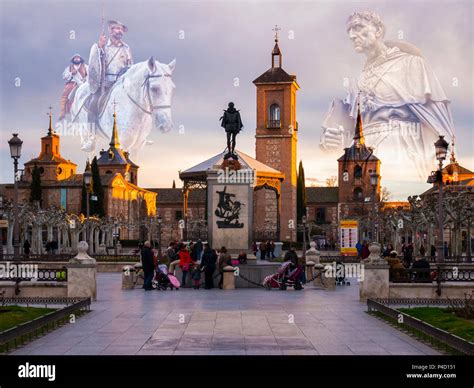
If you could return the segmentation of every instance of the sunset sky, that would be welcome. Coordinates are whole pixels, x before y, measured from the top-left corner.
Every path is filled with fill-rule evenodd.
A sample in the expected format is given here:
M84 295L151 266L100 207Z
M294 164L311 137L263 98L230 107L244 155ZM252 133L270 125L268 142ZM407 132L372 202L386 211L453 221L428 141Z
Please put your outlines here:
M331 155L323 154L318 147L322 123L332 98L345 98L344 77L355 78L360 74L365 57L355 53L346 33L345 21L353 11L372 10L380 15L387 28L385 39L394 41L401 30L406 41L417 45L435 72L451 102L457 143L457 156L461 165L474 170L473 148L474 88L473 5L471 1L315 1L104 1L105 18L118 20L126 24L129 30L124 39L131 48L136 62L145 60L152 55L161 62L177 61L173 79L176 86L172 110L175 129L167 134L152 133L153 145L147 146L135 162L140 165L139 184L144 187L171 187L174 178L179 187L178 169L184 170L222 151L225 146L225 136L218 119L229 101L233 101L241 112L244 128L237 140L237 148L255 157L255 87L251 81L270 67L270 54L273 47L273 28L276 23L281 27L280 47L283 54L283 67L288 73L296 75L300 87L297 103L297 119L299 123L298 160L303 159L308 184L324 185L326 178L337 174L337 158L343 151ZM52 104L55 117L59 116L59 101L63 86L61 75L71 56L77 52L88 58L90 47L98 38L101 28L101 1L21 1L1 0L0 5L0 163L0 183L11 182L13 173L7 142L13 132L18 132L25 144L21 164L39 154L40 137L46 135L48 106ZM381 186L388 186L393 195L392 199L404 199L409 195L423 192L428 185L422 182L391 181L385 176ZM78 171L82 172L87 155L79 149L79 138L71 136L63 136L61 154L78 164ZM14 86L16 77L21 78L21 87ZM75 31L75 39L70 39L70 31ZM179 133L178 126L183 126L185 133ZM233 86L237 76L240 85ZM180 40L180 30L186 37Z

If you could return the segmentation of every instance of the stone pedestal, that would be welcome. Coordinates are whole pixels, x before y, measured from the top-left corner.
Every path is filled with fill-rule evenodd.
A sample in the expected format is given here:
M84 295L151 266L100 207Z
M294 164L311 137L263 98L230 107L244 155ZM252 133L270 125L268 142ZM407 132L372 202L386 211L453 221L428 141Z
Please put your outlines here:
M230 290L235 289L235 282L234 267L230 266L225 266L223 269L224 278L223 279L223 289L226 290Z
M365 301L369 298L389 298L389 265L385 262L386 263L374 264L364 264L364 275L363 279L360 283L360 301Z
M324 266L321 264L317 265L315 265L315 269L317 268L322 272L321 276L322 277L315 280L315 285L319 282L320 286L321 286L326 290L330 291L334 291L336 288L336 284L334 275L332 272L334 271L326 271Z
M106 245L104 244L100 244L98 248L96 253L99 254L105 254L103 255L107 254Z
M97 284L96 280L97 268L96 260L87 255L88 245L86 241L80 241L77 246L78 254L72 259L69 262L66 266L68 270L67 293L67 297L89 297L93 300L96 300L97 294Z
M210 245L215 248L219 248L224 246L229 250L242 250L247 251L250 247L252 242L253 190L252 181L243 179L229 179L233 176L231 171L225 170L220 165L216 165L207 172L208 230ZM243 173L243 170L239 170L238 173Z
M282 251L283 243L281 242L276 242L274 243L275 247L274 252L275 258L279 258L283 256L282 255L283 249Z
M135 285L134 283L135 273L135 268L132 266L128 265L123 267L122 272L122 289L133 289Z

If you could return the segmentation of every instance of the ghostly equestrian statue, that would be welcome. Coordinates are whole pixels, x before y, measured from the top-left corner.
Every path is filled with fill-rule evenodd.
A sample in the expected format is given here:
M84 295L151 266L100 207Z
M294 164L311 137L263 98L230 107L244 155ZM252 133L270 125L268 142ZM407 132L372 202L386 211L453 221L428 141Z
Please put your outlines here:
M113 125L113 115L115 108L113 101L117 102L117 122L118 134L122 148L130 153L132 158L136 158L143 146L154 143L148 137L153 129L167 132L172 129L171 104L173 92L175 86L171 78L175 65L175 59L168 64L161 63L152 56L147 60L134 64L130 48L121 38L129 29L122 23L115 21L108 21L109 39L102 33L97 43L93 44L90 52L87 82L78 87L74 97L66 125L72 124L75 131L79 133L81 141L81 150L92 153L96 151L98 138L106 140L110 139Z
M233 159L237 159L237 155L235 153L236 137L243 127L240 115L239 110L235 109L233 102L229 102L227 110L224 110L224 115L220 118L221 122L221 126L225 129L227 137L227 152L223 159L228 159L232 157Z

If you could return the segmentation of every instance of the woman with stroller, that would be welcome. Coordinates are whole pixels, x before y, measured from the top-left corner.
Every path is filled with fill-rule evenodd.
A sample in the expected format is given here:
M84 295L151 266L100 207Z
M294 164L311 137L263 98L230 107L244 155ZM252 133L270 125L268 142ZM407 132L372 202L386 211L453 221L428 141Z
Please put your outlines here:
M180 245L179 256L179 263L182 270L182 284L181 282L182 287L185 287L187 275L189 270L192 263L191 259L190 254L185 245L186 244L182 244Z
M215 270L216 266L217 258L215 251L210 248L209 244L205 244L200 266L202 271L204 271L205 275L205 289L210 289L214 288L213 278L213 274Z

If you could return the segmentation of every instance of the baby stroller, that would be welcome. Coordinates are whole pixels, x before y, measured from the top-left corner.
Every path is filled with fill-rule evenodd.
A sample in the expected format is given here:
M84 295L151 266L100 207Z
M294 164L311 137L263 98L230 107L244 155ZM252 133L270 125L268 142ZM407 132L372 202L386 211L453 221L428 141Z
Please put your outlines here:
M289 287L293 287L295 291L303 289L300 279L303 270L302 266L293 264L293 263L289 261L284 263L283 263L276 274L267 276L263 281L263 285L266 289L270 290L273 288L277 288L281 290L285 290Z
M345 267L344 262L338 261L336 263L336 274L337 274L335 279L336 281L336 285L340 286L343 285L350 286L350 281L346 280Z
M158 290L166 290L169 286L170 290L174 289L178 290L180 286L180 283L177 278L173 275L168 273L167 266L160 263L156 269L154 278L152 282L152 287Z

